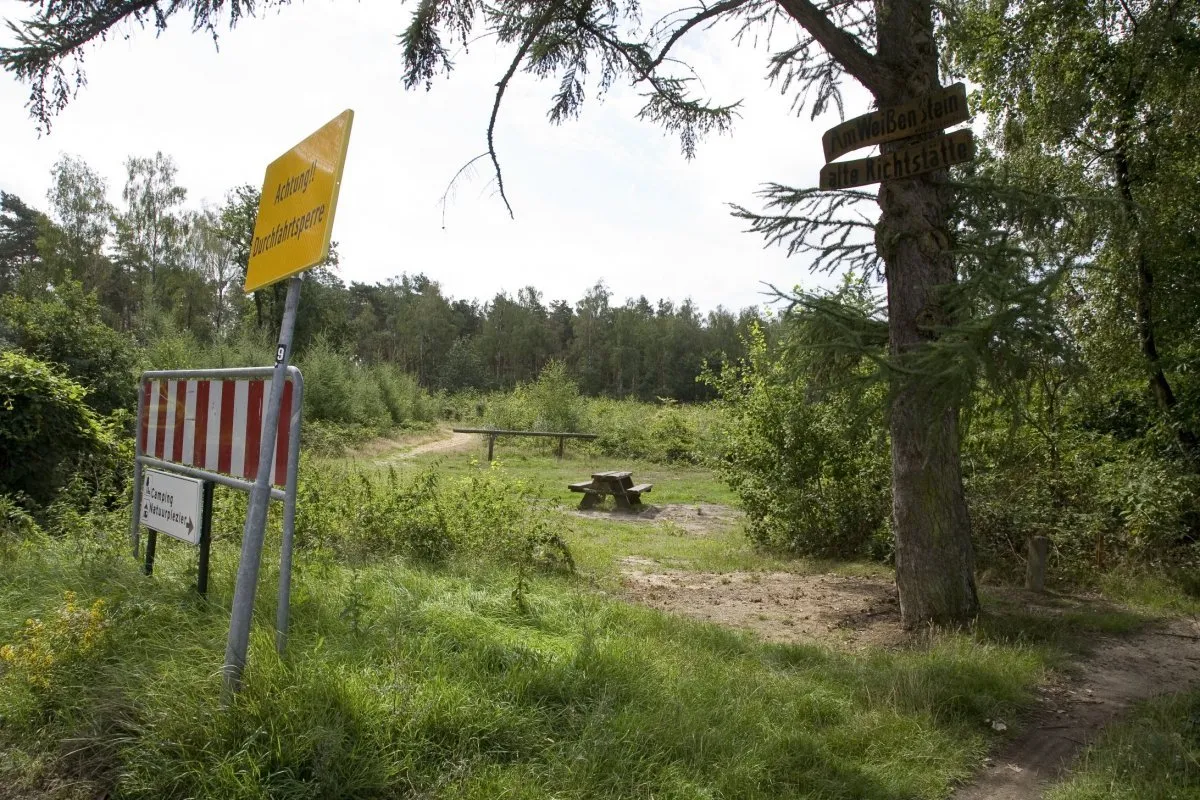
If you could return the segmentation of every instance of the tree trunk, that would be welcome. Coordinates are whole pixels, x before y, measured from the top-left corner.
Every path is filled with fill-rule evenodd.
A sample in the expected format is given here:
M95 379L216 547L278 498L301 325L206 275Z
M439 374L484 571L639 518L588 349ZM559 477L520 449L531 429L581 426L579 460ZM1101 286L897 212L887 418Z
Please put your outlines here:
M971 621L978 613L971 528L962 485L959 456L958 409L954 400L936 395L921 376L897 371L890 413L894 534L896 543L896 577L904 626L910 628L926 624L959 624ZM956 273L949 249L946 173L941 171L912 178L883 182L878 193L881 215L876 231L877 248L885 264L887 278L890 351L896 362L902 366L936 337L936 327L948 321L940 304L939 289L955 282ZM878 57L894 80L875 95L880 107L906 102L940 86L930 4L921 0L877 0ZM901 148L920 138L893 145Z
M1154 275L1147 256L1142 220L1133 193L1133 183L1127 151L1123 140L1119 140L1113 154L1114 164L1118 187L1134 229L1132 237L1137 276L1136 315L1139 343L1148 375L1149 388L1160 410L1173 429L1177 443L1184 455L1195 463L1199 449L1196 433L1180 422L1175 413L1177 398L1163 370L1157 345L1153 307L1154 287Z

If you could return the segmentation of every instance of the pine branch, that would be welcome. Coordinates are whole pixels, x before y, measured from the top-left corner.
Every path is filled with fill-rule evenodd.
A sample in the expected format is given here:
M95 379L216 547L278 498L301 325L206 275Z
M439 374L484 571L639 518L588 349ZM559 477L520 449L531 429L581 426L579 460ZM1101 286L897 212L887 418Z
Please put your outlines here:
M767 199L767 208L780 210L778 214L764 214L750 211L740 205L731 205L732 215L750 222L750 231L763 235L767 245L785 245L789 256L804 254L814 257L810 269L830 271L836 268L853 269L865 275L879 272L880 261L874 245L874 222L857 210L858 203L874 203L874 194L859 190L837 190L797 189L777 184L769 184L757 194Z
M841 64L844 70L875 95L879 96L886 90L887 84L886 72L876 58L865 50L855 36L833 22L827 14L807 0L778 0L779 5L817 41L831 57Z
M6 21L17 45L0 48L0 67L32 85L27 106L43 134L49 131L53 117L62 110L86 83L82 56L88 46L105 39L116 26L126 21L141 27L152 21L158 35L167 28L169 17L191 10L193 32L207 30L216 42L218 21L223 10L228 9L227 26L231 30L243 16L253 15L259 6L287 5L291 0L22 0L38 10L32 18L22 22ZM73 76L69 79L63 64L69 60L74 63Z
M488 152L495 170L499 194L509 213L511 218L516 218L506 194L500 165L494 143L494 131L504 94L511 79L538 37L550 23L560 5L559 1L548 4L543 12L534 23L520 45L505 74L497 85L497 89L487 130L487 140Z
M751 0L726 0L705 9L687 20L678 28L674 31L661 48L658 55L649 63L647 70L651 72L663 64L673 46L694 27L736 10L746 5Z

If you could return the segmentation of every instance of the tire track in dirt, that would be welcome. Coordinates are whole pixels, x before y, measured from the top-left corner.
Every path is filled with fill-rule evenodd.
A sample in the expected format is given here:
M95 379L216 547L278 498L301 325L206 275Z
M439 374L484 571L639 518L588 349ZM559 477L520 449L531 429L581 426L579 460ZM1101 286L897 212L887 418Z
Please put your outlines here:
M1065 680L1043 689L1038 710L1025 722L1020 733L990 757L982 773L951 796L951 800L1040 800L1045 790L1064 775L1085 746L1093 742L1106 726L1120 718L1136 703L1161 694L1176 694L1200 686L1200 619L1177 619L1141 633L1118 637L1102 637L1095 642L1091 653L1073 666Z

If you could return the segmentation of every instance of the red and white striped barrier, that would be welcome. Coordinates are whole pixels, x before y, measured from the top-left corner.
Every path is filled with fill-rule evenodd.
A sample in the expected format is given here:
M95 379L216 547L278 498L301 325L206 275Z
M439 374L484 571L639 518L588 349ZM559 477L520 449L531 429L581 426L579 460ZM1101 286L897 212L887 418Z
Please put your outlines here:
M140 418L142 450L139 454L183 465L239 477L252 482L256 478L264 418L271 392L270 381L269 377L235 380L147 380L143 382L142 414ZM282 487L287 479L292 411L293 384L290 380L285 383L277 430L271 482Z

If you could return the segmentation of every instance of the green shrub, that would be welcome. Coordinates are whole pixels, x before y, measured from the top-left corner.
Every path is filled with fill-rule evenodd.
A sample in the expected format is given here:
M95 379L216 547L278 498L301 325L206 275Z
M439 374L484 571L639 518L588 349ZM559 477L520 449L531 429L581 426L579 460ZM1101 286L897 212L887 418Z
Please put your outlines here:
M728 416L724 455L719 465L723 477L736 492L748 516L748 533L756 543L805 555L847 557L871 551L878 557L890 554L889 515L890 459L883 417L883 386L865 388L849 384L826 388L807 378L808 367L784 353L769 350L761 331L755 330L748 344L748 360L737 366L727 365L720 374L708 376L721 395L720 405Z
M532 405L534 414L533 427L537 430L563 432L578 432L581 415L579 387L569 375L565 363L554 359L542 369L536 382L527 387L528 402Z
M376 436L398 426L408 426L433 419L435 403L412 377L387 364L364 367L353 357L334 348L319 337L299 358L299 366L305 377L305 421L340 426L356 426Z
M136 352L132 338L113 330L102 321L99 305L94 294L85 294L78 283L66 283L44 298L33 300L14 295L0 296L0 345L18 349L41 361L60 365L67 375L88 390L86 402L101 414L107 414L115 409L131 407L136 399Z
M304 418L311 422L351 423L362 421L355 418L355 404L352 367L348 358L335 350L324 341L320 340L306 350L298 362L305 377Z
M1007 416L979 414L973 421L964 445L964 475L979 564L1014 577L1023 569L1024 544L1030 536L1047 536L1052 544L1051 570L1069 578L1089 580L1107 568L1159 563L1162 567L1197 566L1191 526L1200 507L1200 477L1154 454L1132 441L1121 441L1111 434L1085 430L1066 423L1049 438L1031 425L1013 426Z
M414 377L402 372L391 364L379 364L370 368L368 372L379 388L379 395L389 415L393 425L410 427L420 423L432 421L436 404Z
M668 462L693 462L699 460L696 448L697 433L693 423L679 408L675 401L665 400L663 406L655 414L650 424L649 437L655 454L660 456L660 460Z
M104 457L112 458L116 447L115 436L86 404L86 390L50 365L12 351L0 352L0 493L21 493L37 504L46 504L54 500L57 493L78 471Z

